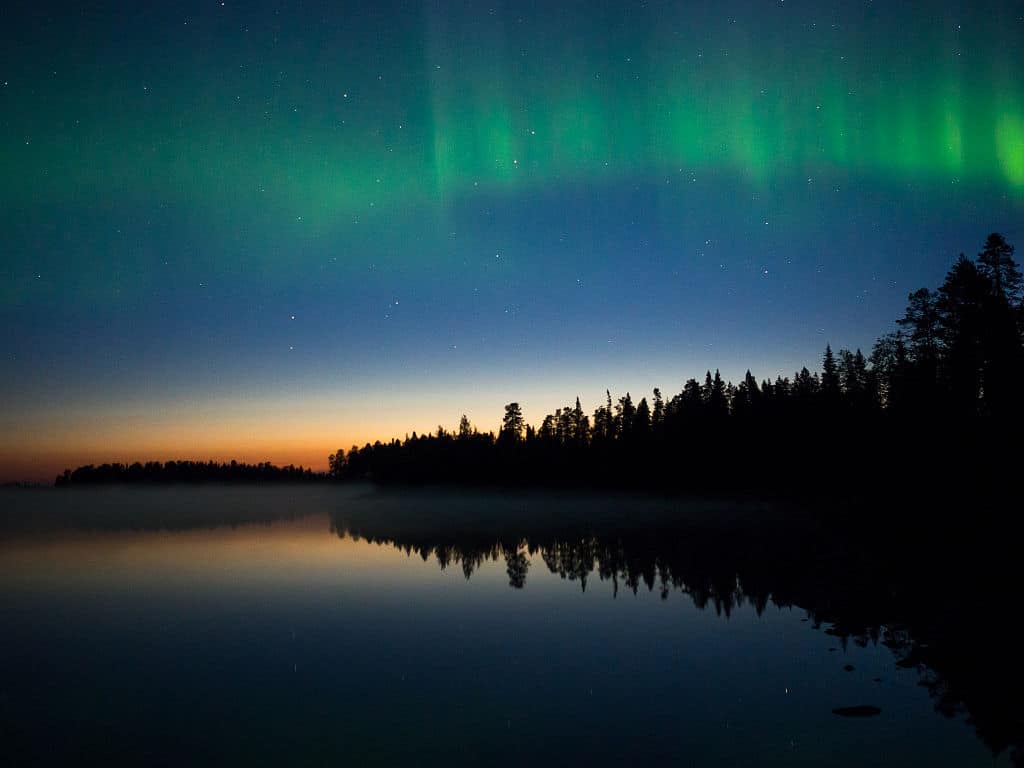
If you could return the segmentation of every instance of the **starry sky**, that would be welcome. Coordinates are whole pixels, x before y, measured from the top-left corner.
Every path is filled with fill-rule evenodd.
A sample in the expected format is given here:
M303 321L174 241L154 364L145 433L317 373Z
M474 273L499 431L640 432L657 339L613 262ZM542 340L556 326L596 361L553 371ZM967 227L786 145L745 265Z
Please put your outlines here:
M1024 6L1014 2L839 2L794 0L686 2L213 2L165 3L5 3L0 56L0 479L43 479L78 463L194 457L323 465L334 448L456 424L463 411L484 430L497 427L503 403L518 399L531 422L580 395L589 411L611 390L641 396L657 385L670 394L709 367L735 380L748 368L761 378L816 365L825 344L866 348L900 316L908 291L938 282L959 251L974 254L993 229L1024 245Z

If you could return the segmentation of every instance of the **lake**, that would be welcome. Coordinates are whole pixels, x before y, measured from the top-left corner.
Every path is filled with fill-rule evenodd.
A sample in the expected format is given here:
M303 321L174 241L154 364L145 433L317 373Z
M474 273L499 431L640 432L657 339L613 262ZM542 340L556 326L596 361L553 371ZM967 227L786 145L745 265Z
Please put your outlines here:
M799 546L741 532L777 523L785 513L767 506L558 493L425 491L313 485L285 487L185 487L7 491L0 493L0 725L6 765L53 763L379 765L488 764L942 766L1009 765L1009 749L993 750L976 718L941 706L944 682L917 661L913 630L893 622L872 624L849 599L849 585L805 568ZM846 717L833 710L863 705L880 709L874 716Z

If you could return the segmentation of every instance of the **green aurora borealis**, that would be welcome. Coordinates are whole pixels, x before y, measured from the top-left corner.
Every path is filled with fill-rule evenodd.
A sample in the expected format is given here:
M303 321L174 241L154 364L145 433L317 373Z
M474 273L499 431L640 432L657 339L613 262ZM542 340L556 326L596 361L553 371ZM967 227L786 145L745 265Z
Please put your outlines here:
M645 10L592 12L577 5L583 24L565 25L565 9L456 15L411 5L405 13L358 19L365 25L297 29L283 20L259 32L244 27L248 14L222 20L219 7L171 15L181 28L168 30L153 52L142 39L98 58L87 26L105 27L108 20L94 17L62 31L49 72L38 73L12 55L3 96L7 103L2 160L5 206L130 197L198 197L209 209L248 205L260 195L275 207L326 222L384 203L435 203L480 187L514 191L579 177L600 183L633 175L710 170L731 172L756 184L771 184L780 177L835 173L920 182L995 182L1024 195L1024 84L1020 67L1020 13L947 12L924 19L908 10L864 11L860 19L778 3L759 8L757 26L737 18L658 3Z

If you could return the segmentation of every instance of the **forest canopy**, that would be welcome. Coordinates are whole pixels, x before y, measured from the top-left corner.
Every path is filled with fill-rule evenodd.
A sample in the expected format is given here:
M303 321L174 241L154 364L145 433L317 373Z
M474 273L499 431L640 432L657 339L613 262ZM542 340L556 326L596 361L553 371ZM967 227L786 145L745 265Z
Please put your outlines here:
M740 382L725 381L717 370L686 381L678 393L666 397L658 387L637 401L630 392L615 397L606 389L603 403L588 414L578 398L544 417L539 425L526 424L519 402L506 404L499 431L480 432L464 415L454 433L439 425L435 433L337 451L329 457L329 476L339 479L369 479L381 482L472 482L499 484L589 485L680 490L787 490L824 487L841 478L860 485L921 472L945 472L945 481L965 487L985 476L994 484L1009 455L994 450L994 440L1015 439L1024 409L1024 311L1021 272L1014 259L1014 247L994 232L974 259L961 254L937 289L922 288L909 294L905 314L868 350L825 347L818 371L804 367L789 377L758 380L749 370Z

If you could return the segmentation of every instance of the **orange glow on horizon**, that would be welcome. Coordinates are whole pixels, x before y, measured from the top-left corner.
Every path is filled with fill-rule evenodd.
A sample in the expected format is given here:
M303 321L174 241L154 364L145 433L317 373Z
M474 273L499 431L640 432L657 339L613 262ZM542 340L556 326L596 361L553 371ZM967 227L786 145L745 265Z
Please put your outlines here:
M411 379L342 391L298 388L286 391L238 392L231 395L182 394L172 398L70 398L57 408L31 401L0 415L0 482L19 481L50 483L65 469L92 464L179 460L288 464L326 471L328 456L338 450L416 434L433 434L439 425L454 432L463 413L481 432L497 431L505 403L519 401L527 423L539 424L545 414L571 403L578 393L588 414L605 399L604 387L595 393L589 381L606 379L583 371L570 378L556 371L532 379L470 380L431 387ZM609 379L613 392L641 392L649 388ZM637 379L672 379L670 375L647 371Z
M96 412L34 419L32 425L8 431L0 448L0 482L23 481L49 483L65 469L92 464L179 460L258 463L267 461L282 467L291 464L319 471L327 470L328 456L340 448L346 451L379 440L384 442L416 432L433 433L439 424L450 430L456 429L458 417L447 408L413 415L410 408L396 410L388 419L373 423L309 404L301 408L284 408L272 402L222 412L210 407L183 414L176 408L152 413ZM482 431L494 430L495 425L479 425Z
M347 452L354 445L363 445L379 438L360 437L340 440L323 435L283 435L275 440L247 441L212 435L205 440L201 435L192 440L162 442L158 439L107 441L100 439L65 442L61 447L41 442L31 445L0 447L0 481L27 481L50 482L66 468L72 469L86 464L125 463L154 461L185 460L228 462L235 460L246 463L270 462L279 466L294 464L320 471L327 469L327 457L341 447Z
M154 403L70 403L64 410L19 414L10 423L0 446L0 481L35 481L49 483L64 469L91 464L178 460L265 462L326 470L328 455L340 448L348 451L352 446L404 437L413 430L433 432L439 423L452 430L460 417L451 404L440 400L414 402L406 398L382 411L379 406L368 407L366 395L341 403L335 398L310 392L302 398L254 397L191 399ZM476 403L479 414L498 409ZM388 393L378 394L377 403Z

